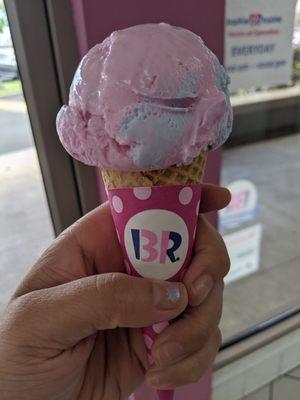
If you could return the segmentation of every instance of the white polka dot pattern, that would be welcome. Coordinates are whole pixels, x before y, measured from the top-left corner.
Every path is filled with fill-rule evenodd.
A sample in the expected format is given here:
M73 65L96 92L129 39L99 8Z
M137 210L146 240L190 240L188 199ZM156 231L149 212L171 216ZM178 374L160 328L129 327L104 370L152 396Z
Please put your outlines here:
M186 187L182 188L179 194L179 200L182 205L187 205L191 202L193 195L193 191L191 187Z
M146 200L150 198L152 190L151 187L136 187L138 188L134 188L133 191L136 198L140 200Z
M120 197L115 195L115 197L114 195L112 199L112 203L114 210L118 213L122 213L124 208L123 205L123 203Z

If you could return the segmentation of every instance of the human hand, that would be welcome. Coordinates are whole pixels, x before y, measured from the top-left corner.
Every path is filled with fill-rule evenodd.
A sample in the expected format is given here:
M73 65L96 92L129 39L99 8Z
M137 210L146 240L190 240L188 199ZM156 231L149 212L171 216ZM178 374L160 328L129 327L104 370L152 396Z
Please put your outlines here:
M110 400L126 398L146 377L147 382L158 388L168 388L195 382L211 364L221 343L218 328L222 302L223 278L227 272L229 264L226 249L218 233L203 219L199 219L194 258L184 278L184 284L153 281L147 279L130 277L124 274L125 270L109 207L105 204L84 217L59 236L38 261L20 285L0 318L0 385L1 399L28 400L42 399L79 400L95 399ZM172 319L181 316L157 338L153 348L154 365L148 370L146 352L140 327ZM224 207L229 201L230 196L227 190L204 184L201 213ZM176 343L177 356L163 345Z

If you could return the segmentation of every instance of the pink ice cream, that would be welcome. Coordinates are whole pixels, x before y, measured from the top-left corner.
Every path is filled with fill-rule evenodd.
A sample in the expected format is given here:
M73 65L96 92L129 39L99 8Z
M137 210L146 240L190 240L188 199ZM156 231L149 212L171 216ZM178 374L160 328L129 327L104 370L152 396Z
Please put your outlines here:
M100 44L92 48L80 63L76 73L70 90L69 105L63 106L57 117L57 127L60 139L66 150L75 158L86 164L104 168L131 171L141 171L163 169L173 165L189 164L203 150L216 148L224 142L230 133L232 125L232 112L227 88L229 79L216 57L204 44L201 38L188 30L162 23L141 25L114 32Z

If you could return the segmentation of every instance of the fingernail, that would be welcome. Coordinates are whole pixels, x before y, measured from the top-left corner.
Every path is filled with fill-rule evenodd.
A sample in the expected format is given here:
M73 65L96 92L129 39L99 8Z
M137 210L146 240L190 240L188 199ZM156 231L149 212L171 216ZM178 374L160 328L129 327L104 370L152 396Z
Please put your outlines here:
M157 350L158 362L160 364L174 362L178 361L184 354L184 350L182 346L178 343L176 342L172 342L170 343L164 343L159 346Z
M164 310L169 310L177 308L179 301L181 297L181 292L178 284L169 282L155 282L153 285L153 291L154 305L158 308Z
M205 275L200 277L192 284L191 288L193 292L194 296L196 296L199 304L203 302L207 297L211 291L214 285L214 281L210 275Z

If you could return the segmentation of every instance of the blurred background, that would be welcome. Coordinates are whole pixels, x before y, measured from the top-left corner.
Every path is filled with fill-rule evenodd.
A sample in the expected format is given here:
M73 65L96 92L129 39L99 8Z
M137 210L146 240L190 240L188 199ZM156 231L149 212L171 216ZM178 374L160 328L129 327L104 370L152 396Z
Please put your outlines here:
M223 161L221 183L231 189L233 196L231 205L219 215L219 226L231 255L232 267L226 281L228 285L225 295L225 306L222 324L224 339L228 338L287 310L292 310L300 304L300 278L299 274L300 260L300 217L297 209L300 202L300 162L299 151L300 147L299 122L300 66L300 2L297 2L295 13L293 7L296 2L290 2L289 15L282 16L292 18L292 36L283 44L285 53L276 55L288 64L290 59L290 67L273 78L267 65L263 68L259 59L252 73L245 71L244 57L242 72L233 73L228 55L228 51L232 45L233 27L227 24L226 33L226 61L232 80L232 102L235 112L235 123L233 133L223 152ZM259 29L260 25L254 25L253 30ZM267 26L270 36L273 31ZM274 15L281 15L277 9ZM232 12L228 6L227 13Z
M237 7L237 0L225 4L223 17L225 29L222 45L224 61L232 80L231 95L235 118L233 133L222 152L222 164L219 183L230 188L233 194L232 203L218 215L218 225L230 253L232 268L226 279L223 316L221 326L224 343L215 367L214 399L289 400L300 399L300 334L295 328L299 327L300 295L300 90L300 2L293 1L286 3L282 10L272 7L272 0L262 2L262 9ZM7 5L17 53L16 57L4 4L0 1L0 277L0 311L4 307L17 284L58 232L100 201L90 186L97 186L97 178L77 163L72 164L56 142L54 118L60 104L67 99L67 88L80 53L86 44L84 38L78 38L79 53L72 53L73 64L69 66L60 49L66 44L57 25L52 33L49 54L62 66L53 72L61 86L58 97L46 88L48 77L47 71L37 61L48 56L36 54L36 60L31 62L32 72L27 67L28 61L23 49L30 49L30 40L35 30L20 38L21 12L26 26L33 11L18 10L17 6ZM278 42L279 52L272 61L267 61L262 53L270 51L270 41ZM250 36L263 47L250 49L241 44L245 36ZM273 23L267 18L274 15L281 17L284 25ZM241 16L250 17L250 27L238 21ZM52 7L50 11L50 22L60 18ZM43 133L51 128L49 143L42 139ZM75 12L74 17L76 25L83 23ZM246 56L249 51L253 52L250 63ZM16 58L23 64L20 74ZM46 152L47 145L52 150L51 158ZM24 98L21 79L25 88L27 103ZM284 369L277 359L285 362ZM32 111L29 119L27 105ZM50 110L44 105L48 103L52 105ZM44 18L44 5L40 13ZM54 154L57 166L52 162ZM41 48L46 51L42 41Z

